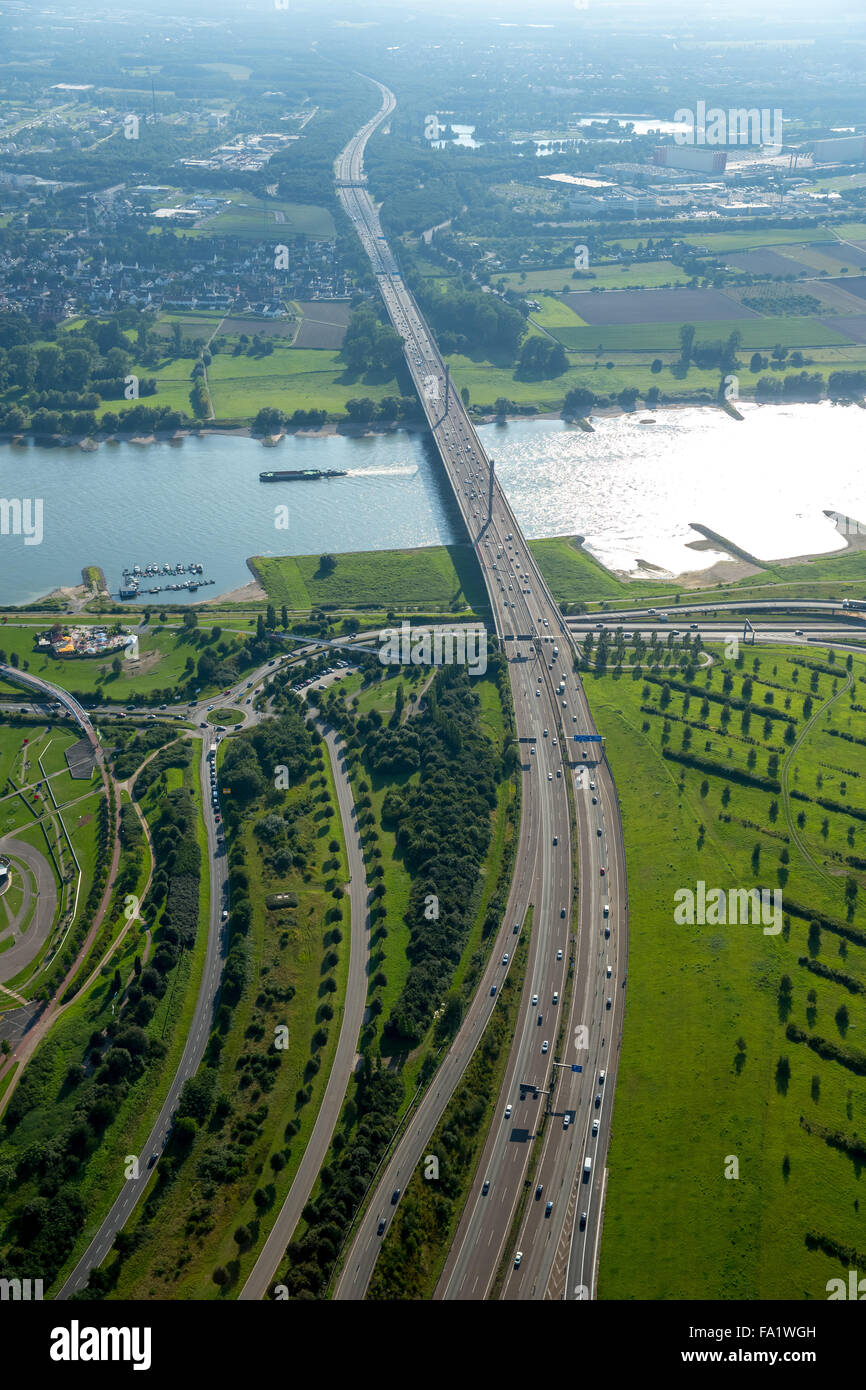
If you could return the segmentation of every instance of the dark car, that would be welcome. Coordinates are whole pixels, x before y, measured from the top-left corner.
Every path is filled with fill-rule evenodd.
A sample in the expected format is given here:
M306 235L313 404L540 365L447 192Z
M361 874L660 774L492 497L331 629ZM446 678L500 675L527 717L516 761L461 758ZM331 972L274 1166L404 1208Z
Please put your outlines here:
M535 1194L535 1199L539 1200L542 1194L543 1190L543 1184L539 1183L537 1186Z
M587 1214L585 1211L580 1213L580 1228L581 1230L585 1229L586 1225L587 1218Z
M391 1204L396 1205L399 1199L401 1190L398 1188L393 1191L391 1199Z
M384 1232L386 1224L384 1219L381 1219L378 1224L377 1233L380 1237Z
M147 1165L148 1169L152 1168L156 1162L158 1157L158 1153L154 1152L150 1157Z

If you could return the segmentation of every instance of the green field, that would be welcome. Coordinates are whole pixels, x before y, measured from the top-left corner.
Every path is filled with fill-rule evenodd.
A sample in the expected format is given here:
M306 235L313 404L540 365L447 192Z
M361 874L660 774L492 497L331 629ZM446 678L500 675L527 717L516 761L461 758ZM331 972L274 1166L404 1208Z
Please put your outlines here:
M772 349L777 343L790 348L849 344L847 338L814 318L806 316L799 318L781 316L752 319L716 321L695 321L697 342L725 341L735 329L742 336L741 350ZM630 323L625 324L554 328L552 332L566 348L590 351L599 346L604 350L675 349L680 345L680 323Z
M264 406L274 406L289 412L298 409L322 408L331 413L344 414L347 399L367 397L377 402L387 396L400 396L395 378L370 380L347 372L336 350L291 348L279 345L272 354L259 358L219 353L208 368L208 382L216 416L221 419L250 419Z
M250 560L272 603L300 612L322 604L349 607L393 608L399 611L429 607L449 612L486 606L486 596L476 560L469 546L433 546L412 550L391 550L336 554L336 567L329 573L322 573L319 556L272 557L256 556Z
M545 270L529 271L494 277L498 285L500 277L505 280L508 288L522 294L546 290L561 292L566 285L569 292L594 289L676 286L687 283L690 278L681 267L668 260L640 262L627 266L617 264L592 266L587 271L575 275L572 264Z
M741 647L739 666L723 660L690 678L699 692L686 697L672 685L677 673L665 647L635 677L631 671L586 676L586 688L613 769L622 805L629 884L629 951L624 1033L616 1096L599 1288L601 1298L825 1299L825 1281L840 1274L840 1262L806 1246L807 1234L866 1250L866 1213L858 1210L858 1163L800 1122L853 1136L864 1131L866 1090L856 1072L785 1034L788 1022L855 1054L866 1015L860 993L866 983L866 936L845 892L847 879L864 892L863 872L850 865L866 846L866 724L861 695L866 664L857 657L850 683L843 655L830 664L826 650L810 649L804 660L836 668L837 677L810 670L799 653L762 646L759 657ZM723 888L759 886L782 890L782 932L766 935L760 925L678 925L673 919L674 893L699 881ZM753 713L745 727L739 708L724 716L725 676L737 698L748 675ZM746 784L741 779L766 773L775 748L778 791ZM689 767L677 760L690 753L717 763L718 771ZM809 930L811 916L839 921L839 929ZM739 1180L724 1177L732 1155L739 1161ZM658 1221L659 1181L665 1186L664 1221ZM842 972L855 992L821 971ZM781 710L786 718L761 721L766 709ZM795 726L794 744L782 735L789 719ZM817 802L819 797L847 808L835 811Z

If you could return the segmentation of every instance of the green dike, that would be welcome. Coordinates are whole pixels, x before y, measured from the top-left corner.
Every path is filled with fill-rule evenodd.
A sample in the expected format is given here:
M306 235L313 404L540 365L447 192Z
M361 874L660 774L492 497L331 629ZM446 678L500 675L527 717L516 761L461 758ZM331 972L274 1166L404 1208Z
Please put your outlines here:
M845 1004L854 1028L866 1027L863 997L807 968L811 960L866 984L866 946L825 929L815 938L808 925L812 914L845 920L846 856L866 856L866 825L843 807L866 812L866 747L832 735L866 738L866 662L853 657L854 686L829 705L846 681L845 657L836 657L839 677L798 667L799 653L764 646L741 649L742 666L723 660L715 647L709 689L720 693L725 672L733 673L736 696L746 675L754 679L753 704L763 705L768 695L796 721L799 736L807 725L806 696L821 716L791 754L788 779L809 853L831 874L816 872L787 831L781 795L663 758L663 750L682 752L684 695L672 690L670 703L654 717L640 706L659 703L662 689L630 674L583 677L593 713L602 734L622 804L629 891L628 988L615 1104L599 1287L601 1298L825 1299L826 1281L839 1275L839 1262L806 1242L812 1231L831 1243L866 1248L865 1214L859 1214L857 1172L851 1159L803 1127L799 1118L851 1136L863 1131L866 1103L862 1078L786 1036L787 1024L848 1049L838 1009ZM781 887L784 925L779 935L765 935L760 925L678 925L674 920L675 893L700 881L721 888ZM707 730L692 729L692 750L736 770L740 711L731 718L730 735L721 730L722 704L710 702ZM765 772L779 720L766 738L760 714L749 725L759 772ZM739 1180L724 1178L730 1155L739 1160ZM702 699L692 695L688 718L697 719ZM664 1190L664 1222L658 1221L660 1183ZM856 871L859 895L866 891L862 872ZM822 648L815 661L831 666ZM843 809L821 807L819 796Z
M442 610L487 609L487 599L472 549L468 544L405 549L336 553L334 569L323 573L319 556L253 557L249 562L273 604L302 611L322 604L360 608L373 606L405 612L425 605Z
M121 1263L115 1296L122 1298L236 1298L287 1195L315 1123L330 1072L342 1022L349 957L349 899L341 898L342 921L324 926L324 913L336 903L326 890L326 882L343 883L348 870L339 814L329 822L326 836L318 837L309 813L308 837L317 861L307 876L295 869L278 884L271 881L257 855L254 822L260 815L254 810L245 816L239 834L245 848L252 916L248 939L246 984L234 1010L216 1072L216 1094L225 1096L232 1111L200 1128L188 1153L177 1161L174 1180L156 1187L130 1227L134 1247ZM261 1092L237 1068L242 1054L272 1054L276 1026L286 1023L290 1033L272 1089ZM226 1148L227 1131L243 1135L244 1169L227 1182L211 1182L198 1169L204 1156ZM324 770L314 769L309 780L285 793L286 805L297 808L326 790L336 810L336 795L327 747L323 741ZM311 1082L311 1099L299 1108L295 1099L310 1055L310 1041L319 1026L318 1011L324 1001L331 1001L335 1015L325 1023L328 1041L315 1052L321 1063ZM322 994L322 931L340 927L334 994ZM297 894L297 910L268 911L265 899L277 888ZM294 991L291 999L263 1002L261 993L269 987ZM241 1247L233 1233L244 1226L252 1238ZM212 1278L215 1268L227 1271L228 1281L219 1287ZM338 859L338 864L325 874L318 857ZM341 847L334 857L327 848L332 837ZM268 1112L257 1124L253 1118L264 1105Z
M429 1153L438 1159L439 1179L429 1180L424 1177L424 1164L414 1171L385 1237L366 1297L372 1300L420 1299L431 1300L455 1235L491 1125L517 1022L527 961L532 918L530 909L495 1007L474 1054L429 1143Z

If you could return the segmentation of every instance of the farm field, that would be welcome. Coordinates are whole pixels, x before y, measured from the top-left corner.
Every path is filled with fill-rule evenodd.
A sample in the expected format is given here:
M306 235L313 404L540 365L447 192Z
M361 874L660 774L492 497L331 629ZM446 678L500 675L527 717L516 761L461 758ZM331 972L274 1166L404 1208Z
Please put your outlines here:
M639 653L643 670L616 672L613 648L604 675L586 674L586 687L622 799L630 898L628 990L599 1278L601 1298L823 1299L827 1280L842 1273L835 1247L866 1248L866 1214L860 1210L856 1144L866 1119L866 1095L857 1040L865 1017L866 941L859 904L866 816L866 662L816 648L805 655L782 648L741 649L735 662L714 649L710 672L678 672L669 646ZM760 924L679 924L674 918L675 894L701 880L708 890L757 886L781 892L778 934ZM654 1208L660 1170L668 1196L663 1226ZM739 1160L739 1181L725 1176L730 1154Z
M564 300L586 324L603 327L636 323L641 325L706 321L724 321L756 318L755 312L744 307L719 290L708 289L630 290L601 295L591 291L571 292Z
M339 350L342 346L351 311L349 301L297 301L292 304L301 314L301 324L294 341L295 348Z

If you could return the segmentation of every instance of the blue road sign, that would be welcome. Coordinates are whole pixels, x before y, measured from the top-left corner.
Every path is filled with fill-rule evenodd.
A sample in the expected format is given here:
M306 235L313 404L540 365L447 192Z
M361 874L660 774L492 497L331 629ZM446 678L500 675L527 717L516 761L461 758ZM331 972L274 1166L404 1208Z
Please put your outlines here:
M582 1065L572 1064L571 1068L572 1072L581 1073L583 1069Z
M576 742L602 742L602 736L597 734L574 734L572 739Z

